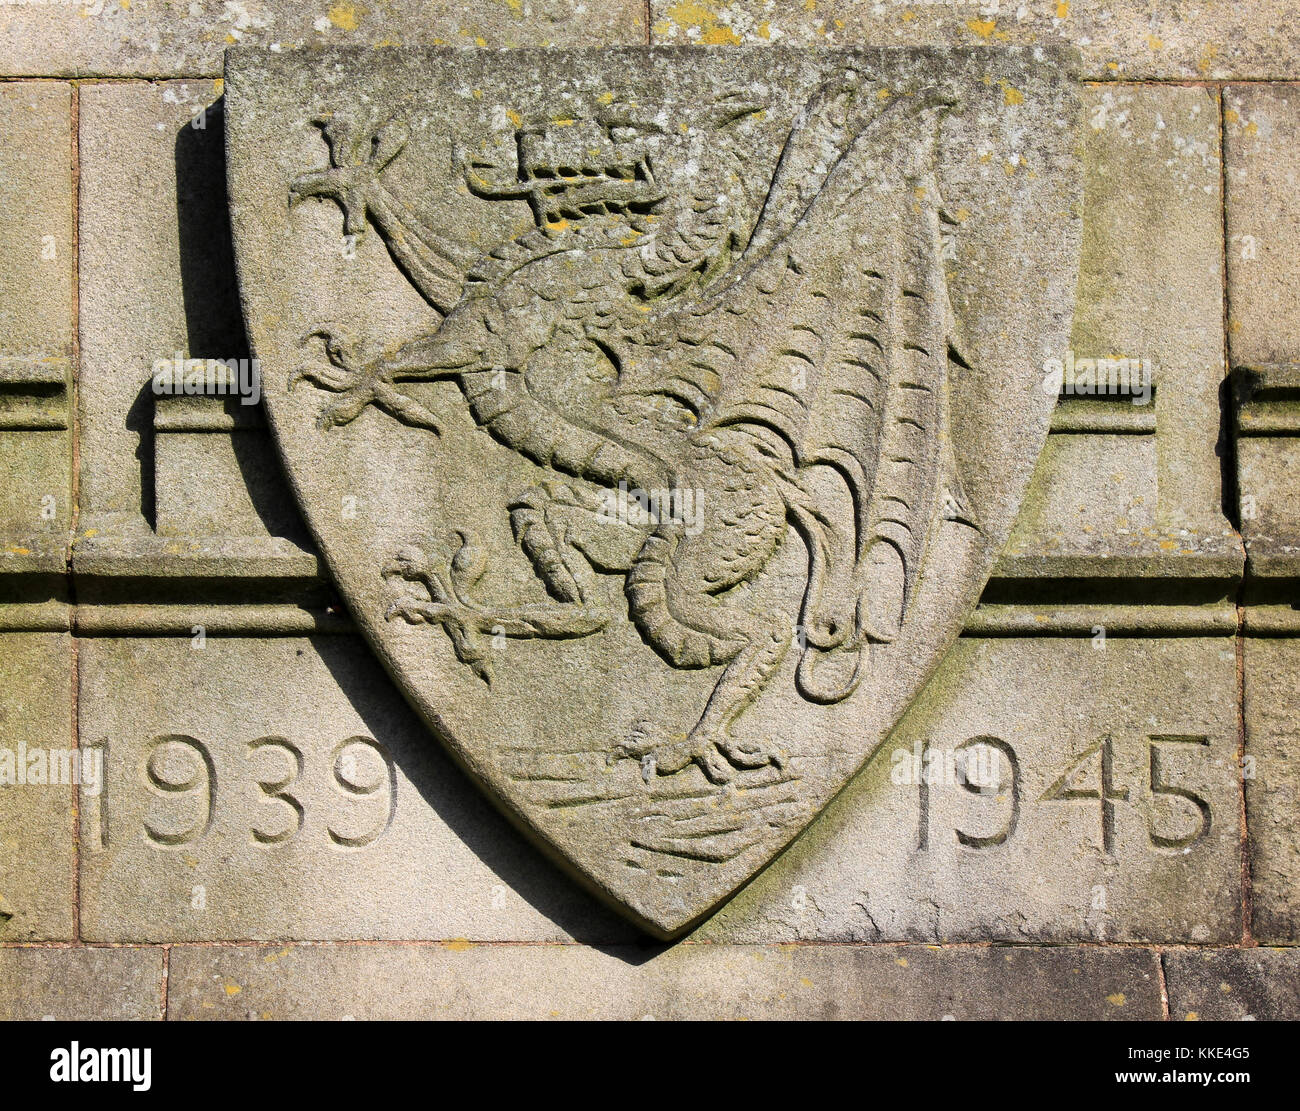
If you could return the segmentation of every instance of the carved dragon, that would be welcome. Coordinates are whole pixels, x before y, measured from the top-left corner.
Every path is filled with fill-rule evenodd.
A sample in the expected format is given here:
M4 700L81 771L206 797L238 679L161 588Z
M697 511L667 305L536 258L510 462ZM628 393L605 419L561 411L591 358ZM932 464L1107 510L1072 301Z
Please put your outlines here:
M490 607L473 600L484 556L463 532L446 544L407 547L381 573L405 593L387 616L443 626L459 659L490 680L483 635L562 637L594 634L612 619L596 601L595 574L622 573L631 619L646 642L675 668L724 668L691 732L671 738L643 722L610 755L637 759L647 780L697 764L714 783L785 758L770 742L736 741L729 729L798 642L796 684L803 697L828 704L848 697L871 673L872 653L899 636L938 520L970 524L949 438L948 381L953 364L964 366L942 263L947 225L933 167L940 114L952 102L935 89L898 96L848 71L819 90L793 119L765 196L750 200L737 168L746 156L735 123L765 108L738 95L723 96L676 129L618 99L584 118L518 128L508 160L462 158L465 181L476 196L527 201L536 227L481 256L420 224L381 179L410 137L400 117L363 127L336 116L318 121L330 150L330 165L293 181L289 203L316 196L339 204L347 235L376 227L394 260L442 320L386 357L365 359L341 328L316 328L328 364L303 367L293 376L339 395L321 412L321 428L349 423L372 405L407 423L438 432L439 417L398 384L447 378L457 381L477 426L557 477L522 492L508 507L515 536L553 600L550 604ZM760 574L784 542L792 525L807 548L807 576L797 626L790 612L754 612L730 591ZM622 486L635 491L700 491L703 528L691 530L672 502L640 522L610 518L609 492Z

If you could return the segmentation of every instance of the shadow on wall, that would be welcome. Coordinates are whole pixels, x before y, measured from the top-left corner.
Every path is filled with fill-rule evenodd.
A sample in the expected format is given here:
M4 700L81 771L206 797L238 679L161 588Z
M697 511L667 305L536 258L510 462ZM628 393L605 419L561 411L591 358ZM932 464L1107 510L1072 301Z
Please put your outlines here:
M446 753L440 743L406 703L378 663L362 655L362 643L353 637L316 637L312 643L337 684L364 722L370 736L382 742L424 801L464 843L512 892L579 942L603 949L628 964L641 965L671 946L648 938L578 885L524 838L489 802ZM466 891L465 900L487 900L487 891Z
M450 758L356 636L319 636L312 642L342 692L366 724L369 734L384 745L425 802L509 890L581 943L605 948L627 963L641 964L667 948L647 938L568 877L499 814ZM203 126L184 125L177 134L175 146L180 268L189 358L234 359L251 357L242 317L228 214L224 144L224 102L219 99L199 117ZM262 430L234 434L235 457L267 530L283 536L285 528L272 528L273 519L282 521L291 496ZM152 385L146 384L130 410L127 423L139 436L145 517L157 528ZM488 892L465 892L466 900L490 897Z
M178 129L174 148L180 280L185 326L185 356L197 359L235 360L252 358L242 318L228 213L224 143L224 99L218 99ZM230 436L234 456L256 511L270 534L300 540L308 536L263 434ZM126 425L138 438L137 459L140 467L143 515L153 528L158 528L157 458L153 432L154 398L151 382L146 382L127 413ZM158 352L159 357L170 358L174 352Z

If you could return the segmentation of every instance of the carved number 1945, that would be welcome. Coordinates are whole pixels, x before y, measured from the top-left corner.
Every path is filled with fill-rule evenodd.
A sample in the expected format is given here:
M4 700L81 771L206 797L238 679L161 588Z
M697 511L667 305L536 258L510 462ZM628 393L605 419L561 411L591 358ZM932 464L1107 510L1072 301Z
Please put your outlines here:
M1210 739L1203 735L1161 734L1147 736L1148 789L1152 800L1168 800L1171 807L1184 812L1185 820L1177 824L1182 833L1159 827L1154 809L1149 817L1148 836L1151 847L1161 850L1184 851L1204 839L1211 830L1211 804L1195 791L1175 783L1166 759L1181 747L1209 748ZM967 740L954 751L961 770L967 772L973 760L998 769L992 781L978 775L960 774L956 784L974 795L997 797L1003 801L1006 816L1001 827L992 833L977 836L959 828L953 831L959 844L974 849L993 848L1006 842L1015 832L1021 818L1023 785L1019 758L1010 744L997 737L979 736ZM1094 802L1097 808L1100 837L1104 853L1112 853L1116 843L1116 805L1131 802L1129 787L1115 786L1113 740L1105 735L1087 749L1046 789L1038 802ZM920 776L918 780L920 796L918 849L930 848L932 776Z

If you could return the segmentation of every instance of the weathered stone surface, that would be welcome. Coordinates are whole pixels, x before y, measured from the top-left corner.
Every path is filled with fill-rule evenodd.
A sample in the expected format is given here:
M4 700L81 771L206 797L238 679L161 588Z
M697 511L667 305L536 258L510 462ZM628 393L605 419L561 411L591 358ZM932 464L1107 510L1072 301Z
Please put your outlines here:
M947 3L919 0L652 0L651 33L655 42L676 43L909 46L939 44L1009 44L1036 45L1064 41L1078 47L1085 60L1087 76L1097 78L1293 78L1300 74L1300 47L1287 0L1253 0L1245 4L1224 0L979 0Z
M0 210L6 215L0 223L0 475L0 604L11 599L16 589L2 581L7 572L62 572L71 508L71 450L69 434L68 387L72 349L73 196L70 90L51 83L16 82L0 85Z
M1264 84L1255 86L1232 86L1223 91L1227 201L1228 263L1230 315L1228 333L1232 364L1241 368L1300 363L1300 316L1296 291L1300 239L1300 87Z
M79 789L65 769L71 769L71 753L76 744L72 729L72 645L68 636L55 633L1 633L0 638L0 941L66 940L74 933L73 881L74 793Z
M1058 362L1052 382L1062 384L1053 428L997 575L1011 579L1099 577L1122 581L1108 586L1108 597L1161 598L1202 603L1222 596L1241 573L1240 542L1223 516L1219 397L1225 375L1221 326L1223 299L1219 109L1211 89L1103 84L1089 88L1084 109L1084 239L1071 350L1042 353ZM1210 579L1207 587L1181 583L1175 592L1163 591L1159 579ZM1017 601L1050 585L1020 581L1013 595Z
M0 86L0 197L7 218L0 224L0 257L5 262L0 272L0 357L23 356L67 359L71 354L72 314L72 205L70 89L57 83L15 82Z
M87 937L170 942L173 1017L990 1017L1161 1016L1156 960L1162 962L1169 1018L1300 1019L1300 949L1181 949L1240 943L1244 909L1261 944L1300 943L1300 772L1292 710L1300 683L1300 315L1295 312L1300 44L1290 0L930 0L386 0L381 6L272 0L72 0L0 5L0 227L0 752L71 745L73 647L81 653L82 742L110 742L109 795L78 798ZM782 47L1075 45L1084 72L1082 262L1070 353L1152 360L1154 401L1062 396L1015 532L957 646L876 757L799 840L684 944L659 952L543 860L452 766L358 638L313 635L352 627L307 537L267 431L253 409L215 397L154 399L146 383L157 358L247 356L228 225L219 76L225 46L600 46L646 42L776 46L761 74L769 85L797 87ZM0 785L0 945L0 994L0 1018L155 1018L164 1012L162 950L74 948L73 789ZM338 292L313 325L347 316L358 269L386 274L359 315L366 334L407 318L413 302L372 228L346 260L333 207L301 203L291 217L313 235ZM997 738L1016 759L1015 788L987 797L954 783L892 782L914 745L978 762L976 738ZM517 493L466 467L462 490L388 482L352 507L363 520L403 497L444 505ZM151 786L160 782L209 766L217 785L209 829L190 840L184 823L202 791ZM524 105L458 74L448 119ZM586 702L605 715L638 680L635 667L596 676ZM988 176L1024 181L1014 142L983 134ZM74 445L82 461L75 599L66 572ZM384 809L381 764L398 802L385 831L370 845L339 843ZM956 241L963 269L1016 247L977 237L966 219ZM83 352L79 446L70 431L76 297ZM420 134L384 174L407 201ZM326 162L318 134L295 137L293 173ZM445 225L496 236L500 222L468 220L457 194ZM542 714L517 715L498 732L568 712L557 689ZM1026 86L989 80L1007 119ZM483 579L488 598L512 576L494 555ZM322 365L309 345L267 374ZM1015 357L1037 371L1052 353L1023 342ZM511 638L495 659L498 682L520 659ZM1015 941L1011 950L892 943ZM449 144L434 154L438 182L460 154ZM433 385L420 401L456 405L453 387ZM1236 771L1237 713L1244 713L1245 767ZM1020 250L1030 282L1042 275L1037 250ZM1210 828L1181 852L1175 842L1204 819ZM1226 347L1235 390L1222 393ZM1105 736L1111 787L1100 789ZM386 477L386 458L358 465ZM439 444L469 430L453 420Z
M363 632L434 731L519 824L631 917L662 936L684 931L779 852L877 747L958 632L1001 547L1044 436L1052 402L1022 353L1067 344L1078 248L1077 94L1066 57L1018 51L789 53L642 49L602 53L417 51L388 54L231 52L226 79L232 218L250 338L264 366L268 411L300 505ZM665 499L644 517L631 497Z
M0 948L0 1021L159 1020L162 1016L162 988L163 954L161 949L125 948Z
M1244 643L1245 788L1249 842L1254 936L1261 942L1300 942L1300 731L1293 703L1300 686L1300 641L1288 638L1247 638Z
M807 940L1228 941L1239 936L1233 652L1225 640L1154 642L1113 638L1099 651L1086 640L961 641L919 704L869 767L800 842L700 934L721 941ZM109 741L106 795L83 804L83 930L98 941L338 938L614 941L628 933L524 846L431 747L423 730L354 639L240 641L211 637L200 651L181 639L89 642L82 648L83 735ZM1008 824L1009 796L982 798L947 780L928 792L928 838L921 848L922 785L890 778L916 743L943 753L978 735L1006 738L1017 759L1018 822L1001 845L961 844L954 830L994 837ZM364 848L340 846L327 831L384 814L386 798L349 800L337 791L329 760L342 740L361 734L380 742L391 758L397 805L382 835ZM1111 793L1130 792L1109 806L1111 853L1101 845L1101 802L1088 799L1041 801L1046 789L1104 734L1112 737ZM1205 735L1211 743L1189 757L1174 742L1156 745L1172 786L1202 794L1211 808L1211 830L1182 852L1151 844L1151 833L1177 835L1195 827L1194 804L1148 796L1151 742L1134 721L1156 735ZM148 756L166 736L193 739L165 745L157 773L187 783L206 755L218 785L210 826L172 845L158 840L194 826L207 809L204 784L165 796L149 784ZM282 842L259 843L253 830L278 837L297 825L288 803L274 801L257 785L287 776L291 750L302 753L302 768L283 789L304 807L303 825ZM1076 788L1096 791L1099 753L1079 768ZM135 699L127 707L112 695L122 675L131 675ZM362 776L379 769L366 747L352 753ZM1013 706L998 704L1012 683L1021 694Z
M388 0L379 6L344 1L305 4L297 0L89 0L48 0L44 3L7 3L0 6L0 75L183 77L220 75L223 53L231 44L260 45L278 51L303 46L356 46L383 47L437 45L504 47L527 45L597 45L645 41L644 0Z
M696 933L710 940L972 941L1233 942L1241 936L1235 651L1231 639L1075 639L962 639L873 761L789 851ZM985 768L997 775L996 789L974 790ZM953 775L965 757L972 783L966 787Z
M1300 328L1297 324L1296 254L1300 249L1300 209L1295 200L1300 173L1297 143L1300 138L1300 99L1289 85L1236 86L1224 90L1229 296L1228 339L1236 380L1237 481L1241 527L1250 557L1250 600L1275 604L1295 598L1300 577L1300 485L1296 464L1296 436L1300 434ZM1300 626L1286 610L1268 610L1258 624L1277 622L1293 633Z
M1163 957L1171 1019L1186 1021L1276 1020L1295 1021L1300 1018L1300 949L1255 948L1197 951L1167 951Z
M1155 956L1142 950L884 947L871 949L834 946L737 947L685 944L660 952L647 948L520 947L467 945L180 948L171 951L168 1017L175 1019L489 1019L970 1019L1153 1019L1162 1013Z
M320 624L322 604L316 557L303 550L305 533L256 410L237 397L156 396L151 384L156 364L181 359L240 360L250 357L239 308L227 213L221 104L213 81L87 85L81 91L81 333L79 529L73 556L80 602L97 607L83 613L87 631L187 631L193 625L301 632ZM258 617L231 602L276 607ZM189 604L169 619L162 602ZM139 281L119 281L119 274L139 275Z
M437 748L357 637L237 639L209 636L201 645L185 635L131 640L90 639L81 644L81 736L107 748L105 790L100 798L82 800L82 934L91 941L189 941L215 939L442 939L627 941L635 933L566 880L500 818Z
M156 513L155 464L152 436L155 397L150 387L155 362L175 358L236 359L247 354L239 312L226 212L219 89L207 82L87 85L81 92L80 117L82 195L81 216L81 465L80 492L82 533L97 538L143 529ZM134 281L113 280L115 273L138 276Z

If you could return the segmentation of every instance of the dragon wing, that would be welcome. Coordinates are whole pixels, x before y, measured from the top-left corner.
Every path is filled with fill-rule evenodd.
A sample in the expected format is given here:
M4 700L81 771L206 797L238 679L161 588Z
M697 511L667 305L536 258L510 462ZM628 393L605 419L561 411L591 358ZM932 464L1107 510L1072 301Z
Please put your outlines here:
M798 677L804 694L821 702L842 699L861 682L871 643L887 643L897 636L924 564L926 548L937 519L969 520L950 439L948 378L953 361L963 366L943 265L944 214L933 168L938 112L946 100L933 92L869 109L841 90L827 88L797 123L781 157L770 196L739 265L676 321L679 339L661 368L661 387L696 410L702 430L745 427L765 448L783 485L793 521L809 545L811 568L800 620L806 641ZM829 491L827 475L838 475L851 498L851 511ZM846 663L818 675L819 660L837 652ZM825 142L838 134L842 154L828 160Z

